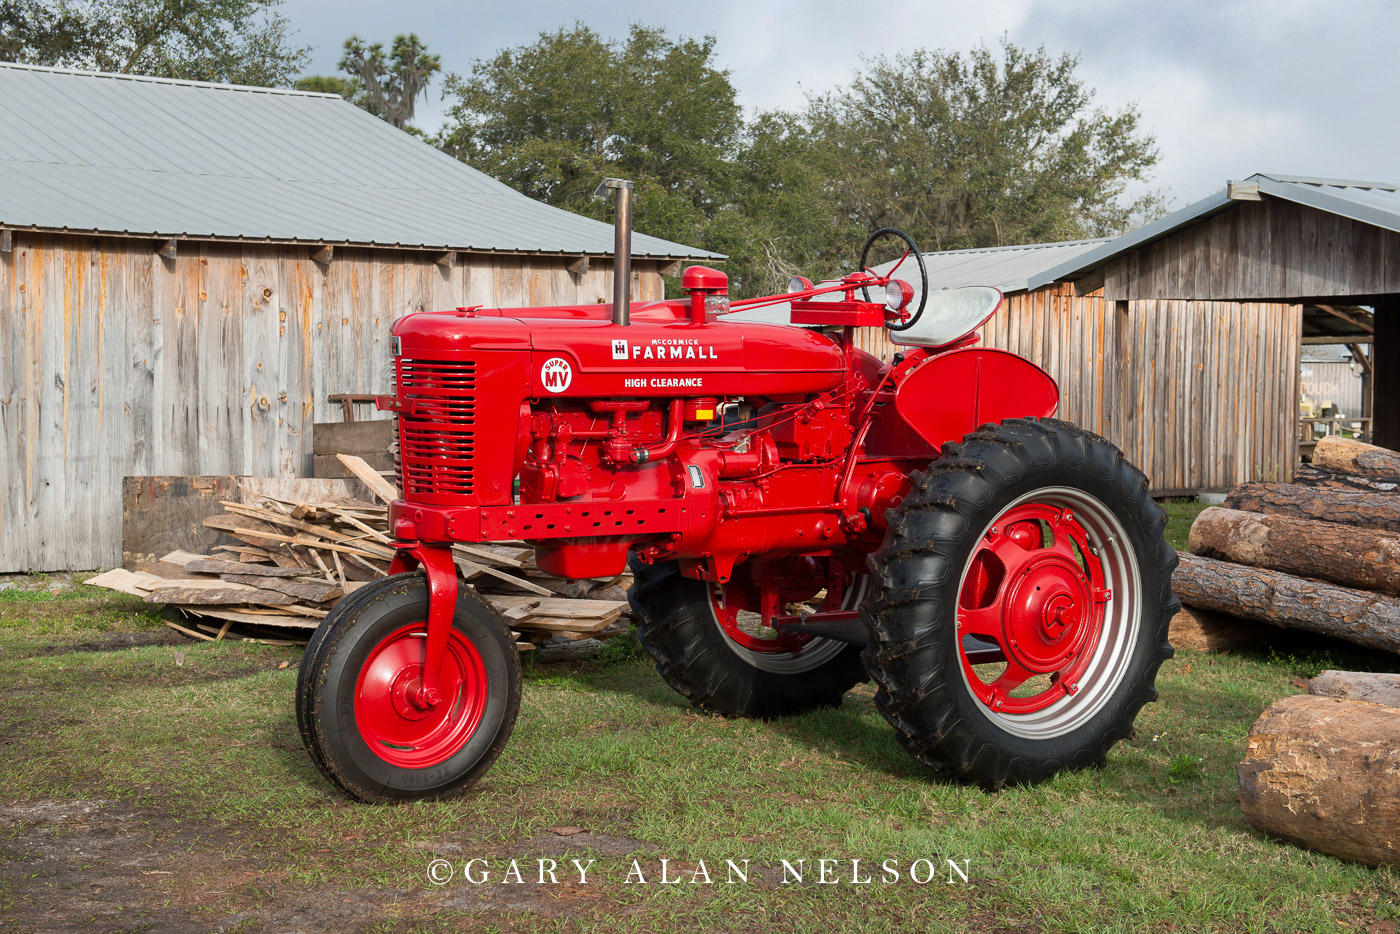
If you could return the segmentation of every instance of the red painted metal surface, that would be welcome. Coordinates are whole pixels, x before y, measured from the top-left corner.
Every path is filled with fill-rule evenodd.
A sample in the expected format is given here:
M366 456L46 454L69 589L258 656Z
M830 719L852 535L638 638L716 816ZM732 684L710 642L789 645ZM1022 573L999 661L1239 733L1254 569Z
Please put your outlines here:
M1002 514L975 551L960 593L957 619L962 668L974 694L995 712L1012 714L1036 712L1077 691L1079 679L1089 664L1102 632L1109 598L1102 562L1091 550L1088 536L1070 509L1026 502ZM966 646L967 635L999 645L1003 661L993 673L979 667L988 656Z
M390 574L411 570L415 565L423 568L428 585L429 609L425 639L422 646L421 677L412 686L408 701L422 709L428 709L441 704L444 695L439 682L450 634L455 632L453 625L458 593L458 577L450 548L429 546L422 544L401 544L390 566Z
M563 576L596 577L622 573L629 552L646 561L678 560L683 573L722 586L716 607L722 626L730 608L753 606L767 621L787 614L782 606L865 570L865 558L884 539L886 510L902 501L911 471L925 467L944 443L988 420L1053 412L1056 387L1041 370L1011 355L989 350L916 348L893 367L854 347L853 328L890 319L882 303L861 301L863 288L883 298L886 281L865 271L797 293L732 303L735 309L792 301L795 320L817 315L825 331L725 319L727 281L719 271L693 268L683 275L689 299L633 305L629 326L616 325L604 304L530 309L472 309L407 315L394 325L402 499L390 507L391 528L435 580L452 571L446 542L522 540L536 544L539 566ZM451 618L446 585L441 580L431 596L427 681L439 659L437 617ZM808 301L831 291L840 294L834 303ZM784 633L778 642L805 639L801 633Z
M442 702L423 708L414 699L422 689L424 644L430 637L427 624L420 622L397 629L371 650L360 671L354 695L355 723L369 750L390 764L406 768L425 768L445 762L461 749L478 727L487 700L487 678L483 662L473 643L453 629L444 645L440 682Z
M935 355L910 354L907 371L901 374L895 401L900 416L928 443L937 447L960 438L983 424L1013 417L1050 417L1058 407L1059 393L1054 380L1037 366L1010 352L986 348L968 348Z

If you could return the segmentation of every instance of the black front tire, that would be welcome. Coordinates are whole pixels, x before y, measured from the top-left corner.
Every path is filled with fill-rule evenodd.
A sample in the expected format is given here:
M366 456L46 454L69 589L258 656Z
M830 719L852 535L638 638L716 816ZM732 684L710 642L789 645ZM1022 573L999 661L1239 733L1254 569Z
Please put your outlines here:
M458 652L475 652L484 681L475 702L479 715L474 728L446 746L440 760L419 766L392 762L374 751L357 717L361 673L379 647L408 631L410 639L426 632L427 586L422 572L395 575L366 584L338 602L313 635L299 670L296 703L298 725L304 745L322 775L348 795L367 804L450 797L466 791L490 768L510 737L518 713L521 693L521 668L512 637L491 606L467 586L460 586L451 639ZM449 718L463 708L450 694ZM392 755L408 746L401 744L385 752Z
M1041 781L1060 771L1103 764L1109 747L1130 735L1137 711L1157 696L1153 686L1158 667L1172 655L1167 629L1179 606L1170 586L1177 555L1164 540L1165 514L1148 496L1148 481L1109 441L1055 419L1015 419L983 428L948 446L924 474L916 474L906 500L886 514L890 526L882 548L869 559L877 588L863 616L872 635L863 660L877 687L876 704L910 754L942 775L990 788ZM973 557L1015 503L1080 503L1088 513L1102 506L1097 546L1116 549L1121 594L1104 602L1112 609L1121 655L1088 671L1080 692L1059 699L1035 720L995 710L980 680L975 686L965 672L966 636L959 633L960 599Z
M675 562L647 565L633 558L630 565L635 580L628 597L638 620L639 640L656 662L657 670L671 687L699 708L720 714L764 719L795 714L817 708L839 706L845 694L856 684L866 680L857 646L843 646L816 666L804 669L799 661L788 672L763 669L724 633L713 612L706 582L684 577Z

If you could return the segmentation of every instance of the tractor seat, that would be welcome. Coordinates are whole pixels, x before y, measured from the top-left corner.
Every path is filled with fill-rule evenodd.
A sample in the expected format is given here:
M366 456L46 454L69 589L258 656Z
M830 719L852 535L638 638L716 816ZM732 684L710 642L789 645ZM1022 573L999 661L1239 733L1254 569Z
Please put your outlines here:
M950 344L976 330L996 312L1002 300L1002 294L996 287L972 286L930 293L922 313L913 327L902 331L892 329L888 331L889 340L895 344L906 346L940 347Z

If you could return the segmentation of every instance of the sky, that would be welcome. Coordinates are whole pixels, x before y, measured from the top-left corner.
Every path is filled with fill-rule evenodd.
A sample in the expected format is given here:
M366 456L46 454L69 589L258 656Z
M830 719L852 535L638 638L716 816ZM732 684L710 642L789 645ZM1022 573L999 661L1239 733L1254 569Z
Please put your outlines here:
M351 33L388 44L396 33L416 32L450 72L468 73L474 60L581 20L605 37L623 37L633 21L665 28L671 35L716 36L716 66L729 71L741 104L751 110L800 107L809 95L844 85L865 58L927 47L963 51L1007 37L1016 44L1079 55L1081 79L1096 91L1095 104L1111 111L1136 105L1144 128L1156 137L1161 157L1150 183L1177 208L1255 172L1400 182L1400 112L1394 91L1400 80L1400 2L1377 0L1156 0L932 0L877 3L713 0L701 3L624 0L588 5L556 0L510 4L431 0L286 0L280 8L313 51L310 73L335 73L343 42ZM439 80L420 103L418 124L431 132L443 119Z

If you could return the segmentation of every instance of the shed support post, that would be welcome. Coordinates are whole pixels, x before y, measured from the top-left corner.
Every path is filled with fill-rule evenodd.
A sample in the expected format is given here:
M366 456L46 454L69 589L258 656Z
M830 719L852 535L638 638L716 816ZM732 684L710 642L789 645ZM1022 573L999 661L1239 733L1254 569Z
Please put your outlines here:
M1372 396L1373 434L1372 443L1393 450L1400 450L1400 296L1386 296L1376 303L1372 352Z

